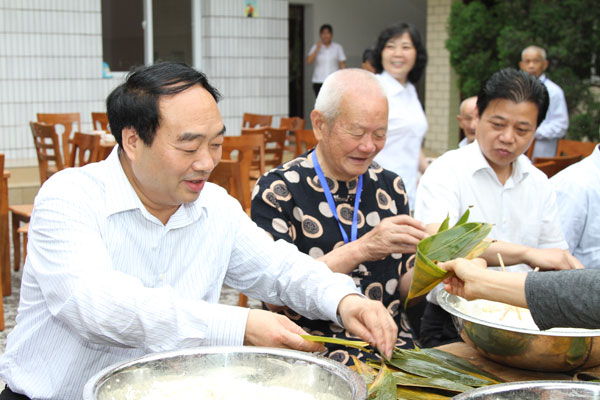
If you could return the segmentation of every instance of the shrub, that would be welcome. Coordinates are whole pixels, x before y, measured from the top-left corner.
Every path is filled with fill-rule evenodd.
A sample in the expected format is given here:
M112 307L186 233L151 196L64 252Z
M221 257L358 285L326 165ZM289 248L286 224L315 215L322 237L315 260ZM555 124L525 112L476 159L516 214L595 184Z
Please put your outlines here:
M563 89L570 115L570 125L567 137L574 139L586 137L594 141L600 141L600 103L590 90L592 73L600 74L600 9L595 0L492 0L476 1L454 2L448 24L448 37L446 46L450 53L451 64L459 76L459 87L464 98L475 95L481 83L497 70L509 66L517 68L522 49L532 44L546 48L549 64L546 74Z

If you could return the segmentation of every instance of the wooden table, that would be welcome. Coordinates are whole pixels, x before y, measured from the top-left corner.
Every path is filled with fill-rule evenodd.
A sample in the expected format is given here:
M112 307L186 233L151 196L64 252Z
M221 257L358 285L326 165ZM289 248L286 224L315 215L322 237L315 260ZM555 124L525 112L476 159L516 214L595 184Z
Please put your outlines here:
M495 375L509 382L519 381L542 380L571 380L574 378L571 375L564 373L539 372L523 370L502 365L488 359L483 356L471 346L463 342L458 342L436 347L439 349L453 354L467 360L479 368L485 371ZM600 375L600 366L584 370L595 375Z

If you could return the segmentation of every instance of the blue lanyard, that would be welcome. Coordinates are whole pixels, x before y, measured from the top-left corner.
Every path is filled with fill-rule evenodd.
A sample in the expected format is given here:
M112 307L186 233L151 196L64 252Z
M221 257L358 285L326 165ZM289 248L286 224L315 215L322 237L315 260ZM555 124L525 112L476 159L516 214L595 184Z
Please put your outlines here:
M333 215L338 223L343 239L346 244L349 243L348 237L339 220L334 201L326 179L318 161L316 154L316 148L312 154L312 158L315 170L317 174L321 187L322 187L330 209ZM363 176L359 175L356 192L351 229L351 241L355 241L357 238L357 222L359 205L363 182Z

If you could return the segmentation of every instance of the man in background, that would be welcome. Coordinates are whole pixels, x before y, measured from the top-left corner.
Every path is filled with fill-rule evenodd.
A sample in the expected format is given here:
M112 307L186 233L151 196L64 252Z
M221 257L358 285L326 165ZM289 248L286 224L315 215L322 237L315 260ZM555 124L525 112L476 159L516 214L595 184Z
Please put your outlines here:
M477 96L472 96L462 101L459 108L459 113L457 116L458 123L464 134L464 138L459 143L459 148L467 145L471 143L475 140L475 135L478 118L477 115Z
M535 141L532 160L536 157L555 157L558 139L564 137L567 131L569 125L568 112L563 90L556 84L549 79L544 73L548 66L546 52L543 48L536 46L529 46L522 51L521 58L519 65L520 69L538 78L546 87L548 91L550 100L548 111L545 120L540 124L535 133Z

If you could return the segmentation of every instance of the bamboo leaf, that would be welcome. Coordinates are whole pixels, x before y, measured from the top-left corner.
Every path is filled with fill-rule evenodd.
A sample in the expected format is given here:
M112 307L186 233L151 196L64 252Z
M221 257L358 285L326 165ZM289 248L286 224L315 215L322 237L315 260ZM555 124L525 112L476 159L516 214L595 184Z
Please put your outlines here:
M312 335L299 335L304 339L309 341L322 343L343 345L344 346L358 349L364 351L368 352L372 352L372 350L365 348L369 346L369 343L364 341L351 340L336 338Z
M372 384L376 377L378 373L378 371L360 360L355 356L351 355L352 360L353 360L356 371L363 379L367 385Z
M451 399L452 396L446 396L420 389L402 387L398 387L396 394L398 400L442 400Z
M466 223L469 217L470 213L470 208L473 206L469 206L463 215L462 215L454 226L458 226L463 224Z
M410 289L404 304L405 309L411 299L425 295L444 279L450 275L447 271L437 266L436 263L467 256L472 258L478 256L489 246L490 242L486 241L482 244L482 242L488 235L491 230L492 226L486 223L468 223L460 221L468 219L469 210L467 210L458 223L453 227L421 240L417 246L417 252Z
M485 372L469 362L459 357L445 351L433 348L429 348L425 349L419 349L419 351L428 355L437 360L440 360L456 368L475 375L486 378L490 380L494 383L500 383L504 381L502 379L492 374Z
M442 232L448 229L449 227L449 213L446 218L440 226L437 232L438 233Z
M445 379L439 378L425 378L400 371L401 372L394 372L393 375L394 376L396 385L401 386L407 386L423 388L429 388L440 389L457 393L461 393L472 389L472 387Z
M391 371L382 363L381 367L378 374L372 384L369 386L367 399L372 400L397 400L396 385L395 380L393 375Z
M474 387L478 387L488 385L492 383L489 379L483 379L472 375L463 371L454 369L452 366L442 361L434 359L424 353L416 352L395 348L393 358L388 362L395 367L400 369L405 372L427 378L436 378L450 380L460 384Z

